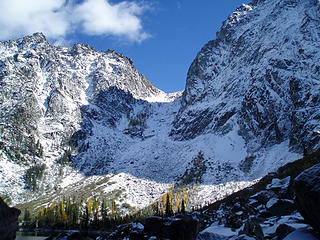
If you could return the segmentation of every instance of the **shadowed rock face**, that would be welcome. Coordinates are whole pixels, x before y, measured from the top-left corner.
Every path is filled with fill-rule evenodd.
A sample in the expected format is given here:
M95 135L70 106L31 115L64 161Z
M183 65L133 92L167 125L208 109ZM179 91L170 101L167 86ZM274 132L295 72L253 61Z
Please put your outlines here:
M19 210L15 208L10 208L0 197L0 238L4 240L8 240L15 239L18 223L18 217L20 214L20 210Z
M298 209L301 214L304 218L316 231L320 232L320 164L317 164L301 173L294 181L294 188L296 196L295 200Z

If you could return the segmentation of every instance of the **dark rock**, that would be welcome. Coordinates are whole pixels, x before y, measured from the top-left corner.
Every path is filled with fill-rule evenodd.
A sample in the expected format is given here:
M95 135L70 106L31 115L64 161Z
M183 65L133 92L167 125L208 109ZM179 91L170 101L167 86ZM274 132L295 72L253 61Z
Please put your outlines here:
M284 199L271 199L267 204L266 206L268 211L273 215L278 216L290 215L291 214L296 210L296 207L293 201L292 200Z
M129 239L132 240L141 240L143 237L143 233L138 231L132 231L129 235Z
M207 109L194 113L188 112L186 117L177 118L173 123L174 128L170 131L170 136L172 136L177 140L187 140L192 139L200 134L204 132L213 119L214 115L213 112L208 109Z
M242 221L241 216L235 215L237 214L231 213L233 214L230 214L226 216L226 220L225 227L234 228L232 229L237 229L241 227L243 222Z
M299 228L295 230L286 237L286 239L295 239L312 240L316 240L320 239L320 235L316 233L313 229L309 228Z
M153 217L149 217L145 220L144 227L145 227L144 230L147 234L155 236L160 236L162 232L162 230L164 226L164 219L160 217L152 216Z
M1 239L8 240L15 239L17 228L18 230L18 216L20 215L21 211L15 208L11 208L3 201L1 197L0 198L0 235Z
M294 189L296 197L295 200L298 210L307 222L312 226L314 230L320 232L320 164L317 164L301 173L300 175L295 178L294 183Z
M261 204L258 200L252 199L248 202L248 206L251 208L255 208L253 209L259 208L257 207L262 205Z
M258 213L258 217L261 218L269 218L273 216L273 215L270 211L263 209L265 210L263 210Z
M244 225L243 229L239 231L239 235L244 234L250 237L253 237L258 240L264 240L264 235L261 227L256 221L254 218L250 218Z
M241 234L243 235L240 235L236 237L232 238L232 240L248 240L249 239L247 235ZM252 239L251 237L250 239Z
M186 215L182 218L177 218L173 219L170 221L165 223L164 233L165 232L170 234L166 235L171 239L180 240L190 240L195 239L199 231L200 224L198 220L194 218L190 215Z
M199 221L191 215L184 215L173 218L150 217L146 219L144 232L151 236L156 236L162 238L172 239L177 240L190 240L195 239L199 231L200 225Z
M277 227L276 231L277 239L280 240L284 239L286 236L295 230L296 229L286 224L281 224Z
M143 238L143 236L144 226L140 223L130 223L128 224L119 225L116 231L112 232L108 237L108 239L119 239L128 238L132 240L138 240Z
M291 178L290 176L282 179L274 178L272 181L272 183L268 184L266 188L268 190L272 190L276 193L279 198L289 198L291 199L293 197L291 191L292 193L290 186Z
M261 191L252 196L251 199L254 199L258 201L262 204L266 204L270 199L276 196L276 194L272 191L262 190L264 191Z
M196 240L225 240L229 239L229 237L220 235L215 233L209 232L202 232L204 233L200 233L197 237Z
M68 234L66 239L69 240L84 240L87 238L80 233L78 232L72 232L74 233L70 233Z

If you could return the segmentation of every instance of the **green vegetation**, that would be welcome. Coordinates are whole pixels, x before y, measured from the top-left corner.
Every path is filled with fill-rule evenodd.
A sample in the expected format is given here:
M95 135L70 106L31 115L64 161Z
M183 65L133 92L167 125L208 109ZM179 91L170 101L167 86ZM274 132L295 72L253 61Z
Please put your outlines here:
M131 118L128 125L129 129L131 127L138 127L143 128L145 127L146 119L147 114L143 113L138 113L136 116Z
M172 187L155 202L141 209L133 207L126 203L122 203L123 199L120 199L123 192L119 189L107 194L99 194L97 189L92 188L93 185L100 184L107 181L105 178L100 181L87 187L93 192L96 191L96 195L89 196L84 193L79 192L75 195L71 196L64 196L57 200L53 198L48 202L49 198L45 203L38 202L35 209L31 208L35 205L25 205L20 208L23 213L20 220L23 226L33 228L38 224L38 227L65 229L94 229L109 230L120 224L136 221L140 221L149 216L171 216L176 213L184 213L188 210L192 210L192 199L198 185L196 184L185 186L180 185L173 182Z
M40 165L36 165L32 166L28 169L27 170L25 174L25 179L27 188L31 190L31 191L35 191L39 190L39 186L38 181L42 179L44 174L44 169L45 171L46 165L44 164Z
M118 222L122 222L126 218L121 218L118 214L120 211L119 207L115 200L108 201L104 198L98 198L94 196L85 201L76 197L63 197L58 201L53 201L46 206L38 207L32 215L29 209L25 208L24 213L21 220L24 227L35 227L37 222L39 228L40 227L66 229L106 229L118 224Z
M128 125L128 130L127 128L128 133L129 133L133 136L142 136L144 131L146 127L146 123L147 115L146 113L139 113L135 115L137 116L129 117L128 118L130 119Z
M202 181L202 176L205 172L207 167L206 166L205 164L206 162L204 158L204 154L200 151L199 151L197 156L192 160L191 167L188 168L185 172L182 177L182 180L183 184L197 183Z
M195 184L187 184L189 185L181 184L175 184L175 182L172 182L172 187L158 199L158 201L151 203L147 207L143 208L138 211L137 212L136 208L133 214L129 214L126 218L132 221L138 221L145 218L149 216L153 216L168 217L173 215L177 213L186 213L187 211L191 211L196 210L193 203L195 194L198 190L199 184L193 183Z
M71 151L72 153L71 149L69 149L65 150L65 151L59 161L59 162L62 166L69 165L71 160Z
M245 173L249 173L253 165L255 158L255 156L251 155L253 156L248 156L243 160L241 161L239 165L239 169Z

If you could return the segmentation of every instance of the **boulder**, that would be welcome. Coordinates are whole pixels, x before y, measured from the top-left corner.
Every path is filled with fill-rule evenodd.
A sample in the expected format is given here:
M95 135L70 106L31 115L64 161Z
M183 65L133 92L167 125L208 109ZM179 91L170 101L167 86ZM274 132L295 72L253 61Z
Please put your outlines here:
M20 215L21 211L15 208L11 208L0 198L0 233L1 239L9 240L14 239L15 239L16 235L16 232L18 228L18 216Z
M283 239L292 232L296 230L296 229L286 224L281 224L277 227L276 231L276 235L278 240L282 240Z
M247 236L248 235L241 234L243 235L236 236L232 238L229 238L229 240L257 240L255 238Z
M250 199L256 200L260 203L262 204L266 204L270 199L276 196L276 194L272 191L262 190L264 191L261 191L252 196Z
M200 232L197 237L196 240L226 240L230 238L231 237L236 235L236 232L232 231L232 229L221 225L216 225L214 224Z
M195 239L199 231L200 225L199 221L191 215L187 214L181 216L165 218L157 217L151 217L147 218L144 224L145 230L144 228L144 233L151 236L156 236L162 238L172 239L177 240L189 240Z
M108 237L108 239L123 239L128 238L132 240L138 240L143 238L143 235L144 227L141 223L137 223L133 222L134 223L131 223L120 225L117 227L116 231L112 232Z
M199 220L195 218L191 215L186 215L181 218L175 218L170 220L165 223L164 232L168 234L163 235L169 238L169 239L180 240L191 240L195 239L199 231L200 225Z
M144 229L145 233L146 233L153 236L161 236L163 230L164 224L164 219L160 217L154 216L146 218L144 225Z
M318 240L320 239L319 235L310 229L306 228L300 228L292 232L287 236L283 239L286 240Z
M226 236L225 236L212 232L202 232L197 236L196 240L227 240L230 238Z
M257 240L264 240L264 235L261 227L256 221L254 218L250 218L244 225L243 228L239 231L239 235L243 235L242 234L246 235L250 237L254 237Z
M234 228L232 229L237 229L241 227L243 223L241 216L240 216L235 213L229 213L226 217L225 227Z
M289 175L288 177L281 179L276 178L272 179L272 182L266 186L266 189L269 190L277 190L281 191L279 190L286 191L288 189L290 182L291 177Z
M287 198L292 199L293 197L292 184L290 184L291 182L291 178L289 175L288 177L281 179L276 178L272 179L272 182L266 186L267 191L268 190L271 190L276 193L279 198Z
M269 201L266 205L267 210L273 215L276 216L283 216L292 214L296 209L296 207L294 203L294 201L287 199L281 199L273 198L269 200Z
M317 164L303 172L295 178L293 188L294 188L296 205L298 210L304 218L306 222L310 224L316 231L320 232L320 164Z

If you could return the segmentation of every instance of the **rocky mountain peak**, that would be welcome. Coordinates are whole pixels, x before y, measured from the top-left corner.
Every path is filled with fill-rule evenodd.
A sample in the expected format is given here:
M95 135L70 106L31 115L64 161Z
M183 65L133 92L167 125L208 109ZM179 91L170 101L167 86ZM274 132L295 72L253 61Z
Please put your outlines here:
M3 52L5 48L6 50L7 51L24 51L40 49L43 47L49 47L50 45L45 36L43 33L35 33L32 35L23 37L16 40L10 40L2 42L0 42L1 49Z
M305 1L255 1L248 5L244 5L236 10L223 24L217 35L216 39L207 43L198 54L189 70L181 108L174 122L171 134L175 139L191 139L207 132L213 132L219 134L226 134L234 129L238 129L239 134L245 139L249 146L263 146L277 144L289 138L291 147L296 150L309 149L318 146L319 135L314 132L317 127L316 121L311 121L318 113L316 107L319 97L318 91L319 87L317 73L319 68L317 63L319 59L319 2L311 0ZM197 115L200 121L193 121Z
M22 38L23 40L23 42L31 42L39 44L45 42L47 42L47 40L45 36L42 32L39 32L35 33L30 36L26 36Z

